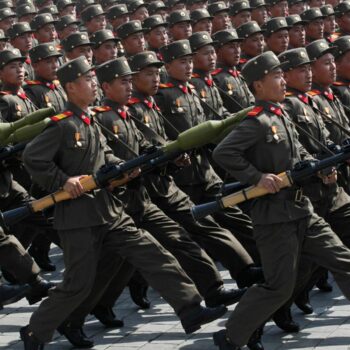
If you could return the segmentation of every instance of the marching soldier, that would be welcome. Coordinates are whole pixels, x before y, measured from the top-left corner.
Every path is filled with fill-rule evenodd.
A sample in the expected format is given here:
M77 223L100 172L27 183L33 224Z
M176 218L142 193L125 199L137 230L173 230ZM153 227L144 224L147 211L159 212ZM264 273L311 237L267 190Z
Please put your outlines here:
M265 32L264 31L266 46L266 50L270 50L276 54L276 55L281 53L287 50L289 45L289 33L288 31L289 27L284 17L274 17L269 20L266 23L262 28Z
M17 6L16 10L16 14L18 19L18 22L24 22L31 23L31 22L37 14L37 10L34 5L30 2L30 3L19 5L21 6Z
M9 39L9 38L5 36L4 31L0 29L0 51L2 51L6 49L8 45Z
M82 11L81 15L81 19L89 35L91 35L97 31L100 30L106 29L106 24L107 26L106 20L105 13L101 5L97 4L90 6L83 11Z
M114 35L112 31L107 29L97 31L91 35L90 40L94 43L93 50L93 56L95 64L99 65L107 61L117 58L118 54L118 50L117 45L119 41Z
M266 2L268 9L268 11L271 17L284 17L288 16L288 1L286 0L267 0Z
M289 35L289 48L294 48L305 47L306 41L306 35L304 26L307 22L303 21L299 15L295 14L287 17L286 18L287 23L289 27L288 33Z
M57 3L57 8L59 12L59 16L61 19L61 17L69 15L73 17L74 18L76 18L76 7L75 9L76 2L71 0L58 0Z
M72 34L67 37L61 41L62 46L65 56L70 60L83 56L87 59L90 64L92 63L93 54L92 49L93 44L89 39L87 32L77 32Z
M169 26L169 33L172 40L173 41L185 39L187 39L191 36L192 32L191 20L187 11L181 10L177 11L175 11L171 12L168 18Z
M166 20L168 7L163 3L165 2L158 0L160 1L153 1L153 2L148 4L148 8L149 16L157 15L161 15L164 21Z
M350 3L346 1L342 2L341 2L336 6L334 8L336 19L337 24L339 28L339 32L338 34L339 36L350 35L350 25L348 20L348 16L350 11Z
M250 3L250 7L252 8L251 15L251 20L256 21L260 27L261 26L268 21L268 17L267 6L264 0L251 0Z
M106 18L108 22L112 27L113 32L116 33L119 26L129 21L129 13L126 5L124 4L117 4L111 7L110 7L106 14Z
M336 27L335 14L334 10L332 6L328 4L329 5L325 5L320 8L323 15L325 16L324 21L324 37L328 42L332 43L337 37L335 33Z
M310 43L314 41L315 40L323 39L324 35L324 20L325 16L324 16L319 8L310 8L302 13L300 16L303 21L307 22L305 25L306 39L306 43Z
M79 27L78 26L80 22L76 20L73 16L67 15L66 16L62 16L56 24L56 28L58 35L59 39L62 40L69 36L71 34L75 33L79 31Z
M209 14L213 17L212 22L212 33L214 33L221 30L225 30L231 28L231 23L229 15L229 9L223 1L217 1L219 2L215 2L208 5L208 10Z
M36 15L30 24L31 27L34 31L34 35L38 42L39 43L49 43L54 42L57 38L57 33L55 28L55 24L56 22L53 18L51 14L47 13L42 13L44 14L40 14Z
M210 35L212 32L212 20L213 18L205 8L201 8L203 9L198 9L193 11L190 13L190 17L192 22L192 27L193 33L201 31L207 31Z
M16 14L9 8L5 7L5 8L0 9L0 29L2 29L6 34L8 30L15 22Z
M293 14L299 15L304 12L307 8L307 4L305 0L288 0L288 14L291 15L295 15Z
M235 1L230 8L229 14L232 25L233 28L237 28L243 24L248 22L251 21L251 13L252 9L249 4L248 0L238 0L240 1Z
M144 34L145 30L142 26L140 20L134 20L125 23L121 25L117 28L117 36L121 41L121 43L125 51L125 56L129 57L145 50L145 41Z
M128 9L130 13L130 20L138 20L141 22L146 19L149 15L148 13L147 6L144 2L143 0L132 0L128 2Z

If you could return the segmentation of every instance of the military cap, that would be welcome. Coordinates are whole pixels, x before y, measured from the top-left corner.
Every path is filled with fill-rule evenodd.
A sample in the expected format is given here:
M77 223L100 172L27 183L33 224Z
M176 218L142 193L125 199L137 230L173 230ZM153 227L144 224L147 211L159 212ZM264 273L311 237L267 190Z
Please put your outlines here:
M233 3L229 10L229 14L230 16L234 16L241 12L246 11L251 11L252 9L249 4L248 0L238 0Z
M162 26L167 26L168 24L168 23L164 21L163 17L160 15L154 15L148 17L142 22L142 26L144 29L144 30L148 32L152 30L157 27Z
M150 66L154 66L159 68L163 66L164 64L163 62L158 59L154 51L145 51L140 53L139 53L129 58L129 63L131 70L135 72L140 71L145 68Z
M327 17L330 16L335 15L335 13L332 5L328 4L325 5L321 7L320 8L321 11L323 15Z
M282 1L284 0L267 0L265 1L267 5L272 6L276 5L277 4Z
M118 4L109 8L108 13L107 11L106 18L109 20L113 20L120 17L121 16L129 13L127 6L124 4Z
M215 16L217 13L225 11L229 12L229 9L223 1L218 1L220 2L215 2L208 5L208 12L209 12L211 16Z
M213 41L209 33L205 31L201 31L193 34L189 37L189 40L192 52L195 52L199 49L207 45L214 45L217 43Z
M16 17L16 15L12 10L11 8L4 8L0 9L0 21L4 20L4 19L12 17Z
M29 54L31 61L35 63L47 58L54 57L61 57L62 55L57 49L55 43L44 43L33 47L29 52Z
M312 21L318 19L322 19L326 17L324 16L319 8L311 8L306 10L300 15L301 19L307 22Z
M335 14L337 17L341 17L342 16L348 12L350 11L350 2L348 1L342 1L344 2L340 2L337 6L334 7Z
M175 41L167 45L160 48L160 52L162 56L165 63L169 63L174 60L185 56L193 55L189 41L185 39L186 40L181 40Z
M16 6L18 9L18 6L25 5L34 5L33 0L17 0L16 2Z
M94 4L83 10L81 14L81 18L83 22L87 22L91 20L95 17L102 15L106 14L105 13L101 5L99 4Z
M0 0L0 8L14 8L14 6L11 0Z
M36 31L48 24L53 24L56 22L50 13L43 13L35 16L33 20L32 20L30 24L33 30Z
M239 42L243 40L243 39L238 37L237 31L234 29L228 29L226 30L222 30L217 32L212 35L212 39L217 43L217 47L219 47L223 46L228 43L233 42Z
M148 5L142 0L131 0L133 1L128 1L128 8L131 13L135 12L135 11L141 7L147 7Z
M57 3L57 7L60 12L64 9L69 6L75 6L76 4L77 3L73 0L58 0Z
M309 57L305 48L301 47L302 48L297 48L288 50L278 55L278 57L280 61L284 65L282 67L284 71L292 70L293 69L306 64L310 64L312 62Z
M312 42L306 46L306 49L310 59L312 60L316 60L322 56L328 53L332 53L335 51L336 47L330 47L328 43L325 39L320 39Z
M8 29L7 34L10 38L11 39L13 39L20 36L25 33L32 33L33 31L29 24L30 23L24 22L17 22L19 23L15 23Z
M39 10L38 14L45 13L49 13L53 15L53 16L55 15L59 15L59 13L57 7L54 5L49 5L51 6L47 6Z
M33 14L37 14L37 11L34 5L32 4L24 4L19 6L18 6L16 10L17 17L19 18L26 15Z
M103 8L106 9L116 4L118 0L101 0L100 3Z
M191 20L187 11L185 10L178 10L170 13L169 18L168 16L169 25L172 26L178 23L183 22L190 22Z
M85 56L81 56L77 58L67 62L57 69L57 74L58 79L63 87L67 84L67 83L72 82L91 71L93 69L92 67L87 60Z
M249 60L243 67L241 72L246 81L248 85L251 85L254 81L261 80L263 77L277 68L280 68L282 65L276 55L271 51L267 51Z
M192 23L195 24L200 21L204 19L213 19L213 18L209 13L207 10L208 9L200 8L202 9L197 9L193 11L191 11L190 16Z
M264 30L260 28L260 27L256 21L250 21L248 22L243 24L239 27L237 29L237 33L239 37L240 38L245 39L254 34L259 33L263 33L264 31Z
M93 46L93 44L89 39L88 34L85 32L76 32L78 33L73 33L68 36L61 41L64 51L68 52L74 49L75 47L87 45Z
M9 39L6 35L5 37L5 33L4 30L0 29L0 41L8 41Z
M286 21L289 27L291 27L295 25L305 25L307 22L301 19L300 15L296 14L294 14L286 17Z
M262 26L263 31L264 30L265 30L265 34L268 36L283 29L288 29L290 28L287 23L285 17L274 17L270 19Z
M43 5L47 0L34 0L34 2L38 7L39 5L39 7Z
M168 0L166 1L166 5L169 9L170 8L176 5L181 3L186 4L186 0Z
M94 48L97 48L107 41L112 41L117 42L120 40L119 39L115 37L112 31L108 29L105 29L97 31L91 35L90 39L94 44Z
M104 82L110 82L115 79L118 78L128 75L136 74L134 73L136 72L132 72L128 63L127 59L124 57L119 57L119 58L112 60L106 62L100 65L96 68L96 73L99 83L101 84Z
M288 5L291 6L297 4L301 2L306 2L306 0L286 0L288 1Z
M73 24L79 25L80 23L76 18L71 15L67 15L60 17L60 18L58 22L57 22L55 26L58 31L62 31L63 30L70 25Z
M165 2L158 0L160 1L155 1L149 4L148 7L148 11L150 15L156 14L158 10L167 9L167 6L163 3Z
M196 3L202 2L204 0L187 0L186 3L188 5L192 5Z
M120 39L124 39L131 35L142 32L146 31L144 30L146 29L142 28L141 22L138 20L134 20L121 24L117 29L117 34Z
M22 55L18 49L7 49L0 52L0 69L1 69L6 65L11 62L19 60L20 61L24 62L26 59L26 57L22 56Z
M334 56L337 58L341 57L344 54L349 51L350 51L350 35L346 35L339 38L332 43L336 48L336 49L334 52Z
M97 3L97 1L93 0L78 0L76 5L76 9L78 13L80 13L85 9L92 5L98 4Z
M266 5L265 0L250 0L250 6L253 10L254 9L261 7L266 7Z

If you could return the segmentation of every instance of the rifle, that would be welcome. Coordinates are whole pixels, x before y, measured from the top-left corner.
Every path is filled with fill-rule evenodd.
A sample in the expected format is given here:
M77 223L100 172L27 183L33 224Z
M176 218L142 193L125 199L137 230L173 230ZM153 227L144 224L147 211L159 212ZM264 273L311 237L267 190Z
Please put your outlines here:
M279 174L278 175L282 181L281 188L289 187L300 180L310 177L320 171L327 168L350 159L350 144L343 145L338 153L332 156L323 159L303 162L298 163L293 170L289 170ZM270 193L265 188L260 187L254 186L248 186L236 192L217 198L215 201L194 206L191 209L193 217L197 220L206 216L225 209L225 208L233 206L248 200L260 197Z

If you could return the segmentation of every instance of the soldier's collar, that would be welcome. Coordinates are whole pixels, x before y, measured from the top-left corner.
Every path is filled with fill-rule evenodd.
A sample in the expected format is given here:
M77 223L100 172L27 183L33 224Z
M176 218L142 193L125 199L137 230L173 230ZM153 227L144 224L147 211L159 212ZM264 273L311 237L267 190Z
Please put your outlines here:
M255 103L256 106L261 106L266 111L274 114L278 116L280 116L283 114L282 107L280 104L269 101L257 100Z
M90 124L93 120L93 118L89 110L85 111L73 103L69 101L68 101L65 109L73 112L73 114L77 116L86 124L90 125Z
M127 115L128 108L126 105L122 105L114 101L107 98L103 100L103 105L106 105L110 107L116 112L124 119L126 119Z
M296 96L298 98L303 102L307 104L309 103L309 97L306 92L303 92L299 90L289 87L287 87L287 90L286 97L288 97L288 95Z

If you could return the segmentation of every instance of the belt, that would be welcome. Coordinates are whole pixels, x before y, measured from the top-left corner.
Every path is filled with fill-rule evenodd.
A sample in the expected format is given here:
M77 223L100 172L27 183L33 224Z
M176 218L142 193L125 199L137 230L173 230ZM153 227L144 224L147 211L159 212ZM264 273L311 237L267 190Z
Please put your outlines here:
M290 200L298 203L302 202L304 197L303 194L303 190L302 188L292 187L293 188L282 189L277 193L276 194L272 194L270 195L271 199L277 199Z

